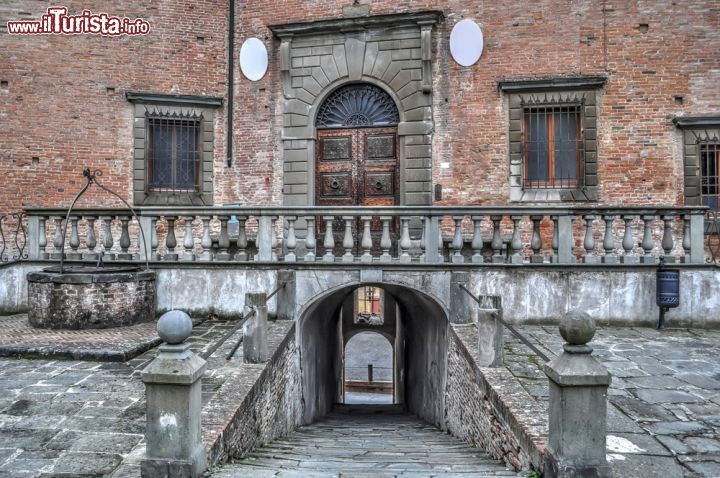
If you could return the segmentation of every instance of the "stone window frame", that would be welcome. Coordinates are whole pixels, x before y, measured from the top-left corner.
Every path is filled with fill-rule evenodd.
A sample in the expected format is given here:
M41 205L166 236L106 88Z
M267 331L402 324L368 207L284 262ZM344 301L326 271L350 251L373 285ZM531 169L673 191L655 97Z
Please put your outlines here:
M134 105L133 118L134 122L133 129L134 149L133 160L133 204L138 205L213 205L214 177L213 171L214 163L215 133L214 135L215 110L223 106L223 99L218 97L130 92L126 92L126 99ZM177 193L162 191L151 191L147 186L146 140L148 123L147 116L166 116L171 119L175 115L179 117L193 115L201 117L200 127L201 147L200 191Z
M509 173L510 201L526 202L573 201L598 201L597 158L598 94L606 82L606 77L573 77L530 80L516 80L508 79L498 81L498 89L507 96L509 115L508 131L509 141ZM524 188L525 161L524 156L524 109L527 104L534 107L568 105L578 105L581 110L581 118L582 138L584 155L580 167L581 173L577 186L566 188Z
M700 145L705 144L720 144L720 116L695 116L689 117L684 116L674 118L673 122L682 132L683 156L683 169L684 173L683 186L684 205L695 206L702 205L701 192L700 150Z

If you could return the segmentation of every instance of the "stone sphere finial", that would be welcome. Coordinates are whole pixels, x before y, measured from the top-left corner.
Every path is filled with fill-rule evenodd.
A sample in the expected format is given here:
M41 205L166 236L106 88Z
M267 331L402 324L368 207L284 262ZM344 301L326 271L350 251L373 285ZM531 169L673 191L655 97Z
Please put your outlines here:
M559 325L559 330L562 337L569 345L578 346L584 345L591 341L595 334L596 330L595 320L591 316L585 312L574 310L565 314L562 318Z
M157 330L158 334L162 340L171 345L181 344L191 335L192 329L192 321L186 312L179 310L172 310L163 314L158 321L157 326Z

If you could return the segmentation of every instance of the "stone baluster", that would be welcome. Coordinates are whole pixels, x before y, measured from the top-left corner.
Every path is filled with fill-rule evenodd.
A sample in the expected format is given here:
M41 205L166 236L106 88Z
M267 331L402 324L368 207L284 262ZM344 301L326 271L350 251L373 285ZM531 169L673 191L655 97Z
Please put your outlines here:
M533 230L531 242L531 247L533 251L533 255L531 258L531 263L543 263L544 259L541 252L542 248L542 240L540 232L540 224L543 218L543 216L534 215L529 217L533 223Z
M323 245L325 250L325 253L323 257L324 262L335 262L334 250L335 244L332 227L333 226L334 216L323 216L323 220L325 221L325 230L324 241Z
M360 261L366 263L371 263L373 259L371 252L372 246L372 240L370 226L371 226L372 218L371 216L362 216L361 219L363 222L363 232L361 242L361 247L363 251Z
M393 217L389 216L381 216L380 219L382 222L382 234L380 244L382 251L380 258L380 262L388 263L392 261L392 257L390 253L390 250L392 246L390 235L390 223Z
M78 260L82 258L82 255L78 251L80 240L78 230L78 216L70 216L69 219L70 223L71 233L69 243L71 250L72 251L66 255L67 259L72 260Z
M297 257L295 251L297 244L295 229L295 222L297 218L296 216L288 216L284 219L286 219L288 225L287 236L286 240L285 245L287 252L284 257L285 262L297 262Z
M664 223L664 228L662 240L662 247L664 251L665 255L665 263L675 263L675 257L671 254L674 247L674 241L673 236L674 232L672 223L674 219L674 215L663 215L662 219Z
M593 223L595 219L595 216L591 214L585 214L583 218L586 224L584 240L583 245L585 249L585 255L583 258L583 263L597 263L597 258L594 254L594 249L595 245L593 231Z
M472 264L473 263L479 264L484 262L483 253L482 255L483 241L481 231L483 216L471 216L473 223L473 236L471 246L473 253L471 260Z
M49 254L46 250L47 243L46 228L46 216L40 216L38 220L39 229L38 236L38 246L39 250L38 257L40 259L49 259Z
M559 251L559 225L558 221L560 217L556 215L552 215L551 219L553 223L553 236L551 246L553 250L553 254L550 261L553 263L559 263L558 249Z
M247 251L248 241L246 228L247 216L237 216L238 226L237 251L235 257L236 261L249 261L249 255Z
M175 248L177 244L174 227L177 217L171 216L166 216L165 218L167 222L167 232L165 240L166 250L163 260L168 261L178 261L178 254L175 253Z
M197 257L198 261L212 261L212 254L211 250L212 246L212 240L210 234L210 226L211 216L200 216L203 226L203 231L201 241L201 246L203 250Z
M97 218L96 216L85 216L84 218L87 223L87 228L86 245L88 252L83 255L83 259L86 260L95 261L97 258L97 254L95 250L97 243L94 226Z
M231 259L231 255L229 254L228 249L230 244L228 230L228 222L230 218L229 216L216 216L220 222L220 233L218 241L218 251L215 256L215 259L219 261L227 261Z
M632 251L634 247L634 242L631 223L634 220L635 216L629 215L623 215L624 227L624 231L622 245L624 253L620 261L625 264L634 264L638 263L638 258L632 255Z
M510 216L513 223L513 230L511 242L511 252L512 250L511 262L514 264L523 264L523 259L522 251L523 247L520 237L520 221L522 220L522 216Z
M114 253L111 252L113 247L114 243L112 232L112 223L113 217L109 216L102 216L101 219L104 223L103 244L103 261L112 261L115 257Z
M307 229L305 244L306 252L304 260L307 262L314 262L316 257L315 217L313 216L306 217Z
M644 251L644 255L641 259L641 263L652 264L656 262L654 255L652 257L652 251L654 247L654 241L652 235L652 223L655 219L655 215L643 215L642 218L644 225L642 245Z
M54 249L53 253L50 255L51 259L59 260L63 255L64 251L62 250L63 244L63 223L62 225L63 218L58 216L53 218L55 225L55 234L53 243Z
M401 225L401 235L399 243L400 254L399 257L399 262L404 263L410 263L412 259L409 253L409 250L411 246L411 243L409 231L409 227L410 217L400 217Z
M682 262L687 263L691 263L691 255L690 257L691 249L691 228L690 224L691 216L689 215L684 215L683 220L683 239L682 244L684 252L684 256L682 258Z
M493 226L493 234L491 244L493 250L492 263L502 263L506 261L502 254L502 246L503 244L501 234L501 222L503 217L500 215L492 215L491 219Z
M342 262L353 262L354 258L352 251L354 246L354 242L352 234L352 223L354 218L351 216L343 216L342 218L345 223L345 228L343 240L342 245L346 253L342 257Z
M602 217L605 223L605 227L603 245L606 254L602 258L602 262L610 264L617 263L617 256L614 251L615 247L615 241L613 231L613 223L616 216L609 214L603 214Z
M157 251L159 243L158 239L157 228L157 217L150 217L150 242L151 254L149 259L155 261L161 260L161 256Z
M453 252L451 259L451 262L456 263L464 263L464 258L461 251L462 251L463 242L462 235L462 222L465 217L461 215L459 216L453 216L454 226L454 232L452 244Z
M117 260L132 260L132 255L129 250L131 243L129 232L129 226L130 216L121 216L118 218L121 222L121 235L120 239L119 244L121 248L121 253L117 255Z
M193 251L194 247L193 233L192 228L193 216L184 216L185 226L183 242L184 251L182 257L182 261L195 261L195 255Z

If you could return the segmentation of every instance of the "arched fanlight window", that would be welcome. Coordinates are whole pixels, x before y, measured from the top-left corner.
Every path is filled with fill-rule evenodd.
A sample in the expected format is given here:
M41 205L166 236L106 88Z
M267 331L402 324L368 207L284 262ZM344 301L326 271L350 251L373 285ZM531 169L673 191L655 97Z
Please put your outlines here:
M399 116L397 108L391 97L383 90L375 86L367 84L354 84L339 88L330 95L319 108L316 124L318 128L352 127L367 126L389 126L396 125L399 121Z

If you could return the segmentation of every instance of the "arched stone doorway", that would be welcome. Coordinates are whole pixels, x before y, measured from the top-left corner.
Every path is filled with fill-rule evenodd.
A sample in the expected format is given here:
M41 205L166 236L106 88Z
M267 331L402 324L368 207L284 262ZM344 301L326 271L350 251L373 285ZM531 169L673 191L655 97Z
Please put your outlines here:
M280 43L278 54L283 95L283 123L282 134L284 170L283 183L283 201L285 205L300 205L315 204L316 187L315 183L318 133L316 125L319 110L329 97L348 85L372 85L389 95L398 111L396 148L399 167L395 196L400 205L426 205L432 203L432 134L434 130L432 88L433 26L443 18L440 11L423 12L406 12L396 15L368 16L270 26Z
M449 323L447 313L437 300L423 292L408 286L388 283L355 283L338 287L314 299L300 310L298 317L298 341L300 360L303 413L303 422L309 424L327 414L336 403L343 403L343 364L344 346L349 333L359 330L375 330L393 339L394 403L402 404L406 410L444 429L444 394L447 377L447 340ZM352 317L357 288L380 287L384 292L383 309L384 321L381 327L364 324L348 324L348 316Z
M399 114L397 107L390 95L377 86L367 83L354 83L342 86L330 93L320 106L316 117L317 143L315 165L315 204L319 206L393 206L399 204L399 151L397 129ZM374 247L379 248L382 224L377 218L370 226ZM337 253L341 250L344 221L338 217L333 225L336 235ZM318 234L322 233L322 221L317 219ZM353 228L361 228L360 217ZM392 227L391 234L396 232L396 227Z
M361 331L352 335L346 342L344 347L343 404L394 404L394 340L376 331Z

